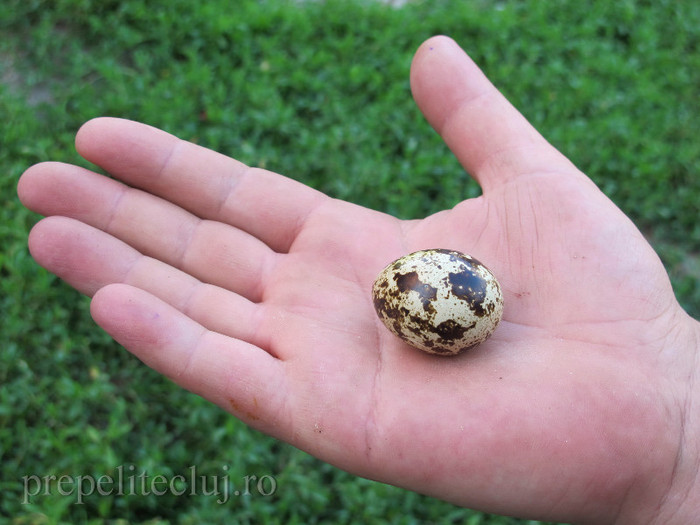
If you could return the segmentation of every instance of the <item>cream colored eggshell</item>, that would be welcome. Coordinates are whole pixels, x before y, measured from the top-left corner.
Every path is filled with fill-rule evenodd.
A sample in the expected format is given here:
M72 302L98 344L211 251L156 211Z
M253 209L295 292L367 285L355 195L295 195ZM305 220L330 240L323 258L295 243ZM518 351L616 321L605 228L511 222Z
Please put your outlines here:
M503 309L503 298L500 286L494 275L479 261L468 255L459 252L441 249L431 249L411 253L389 264L376 279L372 293L374 305L378 315L387 328L411 346L432 354L455 355L484 341L492 334L501 320Z

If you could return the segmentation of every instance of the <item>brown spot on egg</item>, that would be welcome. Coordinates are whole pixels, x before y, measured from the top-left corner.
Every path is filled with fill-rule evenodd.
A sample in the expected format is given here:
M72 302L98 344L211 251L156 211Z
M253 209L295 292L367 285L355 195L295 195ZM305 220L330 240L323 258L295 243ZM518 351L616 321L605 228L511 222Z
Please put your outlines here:
M399 274L394 277L399 291L405 293L409 291L417 292L424 310L429 310L431 307L430 302L436 298L436 289L428 284L419 280L417 272L410 272L406 274Z
M476 324L475 322L468 326L464 326L450 319L438 324L435 330L440 336L442 338L446 340L456 340L461 339L466 331L473 329Z
M465 266L463 271L456 273L450 273L448 279L452 287L452 292L456 297L469 303L470 307L474 310L475 315L482 317L486 312L484 306L484 299L486 295L486 288L487 284L484 278L471 271Z

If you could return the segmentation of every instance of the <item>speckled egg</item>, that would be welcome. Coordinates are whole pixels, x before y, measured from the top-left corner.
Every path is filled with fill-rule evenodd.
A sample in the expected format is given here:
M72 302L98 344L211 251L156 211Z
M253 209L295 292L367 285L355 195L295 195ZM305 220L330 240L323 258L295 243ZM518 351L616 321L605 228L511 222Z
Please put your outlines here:
M503 309L503 298L499 283L489 269L473 257L459 252L442 249L431 249L411 253L389 264L380 274L374 284L372 293L374 306L379 317L389 330L411 346L432 354L455 355L486 340L493 332L501 320Z

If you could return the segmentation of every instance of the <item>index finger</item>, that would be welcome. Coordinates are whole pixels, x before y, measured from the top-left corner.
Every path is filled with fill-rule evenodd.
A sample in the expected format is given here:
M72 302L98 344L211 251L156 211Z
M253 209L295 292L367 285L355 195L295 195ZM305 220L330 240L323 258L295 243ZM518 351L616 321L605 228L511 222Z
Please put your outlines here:
M310 211L326 199L325 195L296 181L268 171L250 167L229 157L189 142L147 125L117 118L98 118L85 123L76 136L76 147L82 156L124 182L166 199L202 218L220 221L236 227L260 239L274 250L282 253L287 251Z

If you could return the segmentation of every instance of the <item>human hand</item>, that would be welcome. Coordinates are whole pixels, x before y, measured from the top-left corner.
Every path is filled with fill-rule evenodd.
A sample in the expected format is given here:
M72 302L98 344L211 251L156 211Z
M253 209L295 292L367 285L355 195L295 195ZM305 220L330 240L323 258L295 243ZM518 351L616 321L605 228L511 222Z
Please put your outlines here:
M17 189L24 205L48 217L36 225L29 238L30 251L39 263L94 299L90 310L96 322L143 362L257 428L351 472L490 512L565 521L654 522L693 516L700 505L695 480L700 434L692 406L699 396L694 380L700 329L678 306L663 266L637 229L582 173L542 139L451 40L437 36L418 50L411 71L413 93L424 114L483 189L483 195L420 221L404 221L328 197L282 176L256 169L144 125L112 118L87 122L75 139L79 153L123 182L65 164L45 163L29 168ZM505 295L504 320L489 341L453 359L428 356L405 346L381 325L371 303L371 284L380 270L395 258L421 248L450 248L474 255L498 276Z

